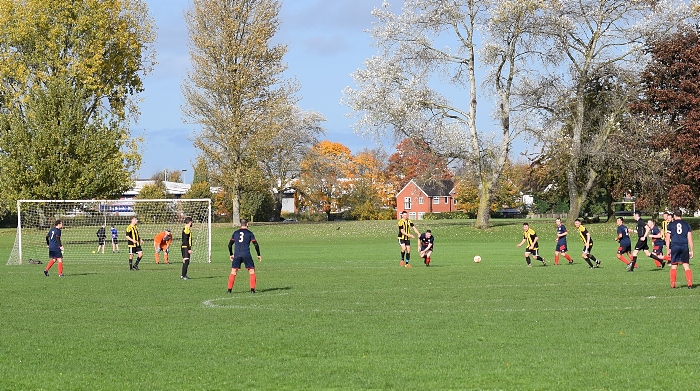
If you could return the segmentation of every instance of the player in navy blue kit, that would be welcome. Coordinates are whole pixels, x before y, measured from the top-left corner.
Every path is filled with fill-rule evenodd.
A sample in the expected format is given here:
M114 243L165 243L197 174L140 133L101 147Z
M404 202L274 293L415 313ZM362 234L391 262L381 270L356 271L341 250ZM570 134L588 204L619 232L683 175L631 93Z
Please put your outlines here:
M62 220L57 220L54 227L50 229L46 236L46 242L49 252L49 262L44 272L45 276L49 277L49 271L54 263L58 262L58 267L59 277L63 277L63 255L62 255L64 248L61 241L61 236Z
M250 251L250 243L254 245L257 255L258 261L262 261L259 246L252 231L248 230L248 221L245 219L240 219L240 229L234 231L230 240L228 247L232 264L228 284L228 293L231 293L235 280L236 275L242 264L244 264L250 275L250 292L255 294L256 282L255 266Z
M617 227L617 234L616 241L618 241L619 245L617 252L617 258L628 266L632 260L625 258L625 253L631 259L631 242L628 229L623 223L624 221L623 217L619 217L616 219Z
M649 236L652 240L652 248L651 252L660 259L660 264L661 268L664 268L666 264L663 253L663 249L665 245L665 233L662 233L660 229L655 225L654 219L650 219L647 221L647 225L649 228Z
M670 278L671 288L675 288L676 284L677 271L677 267L679 263L683 265L688 288L692 290L692 273L689 266L690 259L693 259L694 246L691 227L686 221L682 220L682 210L675 210L673 218L674 220L668 224L668 230L665 241L671 256L671 262Z
M554 263L556 265L560 264L559 263L560 254L564 256L568 260L568 264L571 265L573 264L573 260L567 253L568 249L567 244L567 238L568 232L566 228L562 223L561 219L557 217L556 222L557 230L557 234Z
M419 240L421 244L420 254L423 259L426 266L430 266L431 258L434 246L434 237L432 234L431 230L427 230L426 232L420 235Z

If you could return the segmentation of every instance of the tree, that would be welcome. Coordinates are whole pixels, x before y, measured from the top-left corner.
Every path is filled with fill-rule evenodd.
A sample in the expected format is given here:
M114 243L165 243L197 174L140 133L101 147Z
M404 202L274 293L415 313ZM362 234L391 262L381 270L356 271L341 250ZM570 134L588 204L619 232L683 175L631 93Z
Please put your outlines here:
M138 202L134 204L134 211L136 215L140 220L153 223L170 221L170 218L173 213L168 204L161 202ZM147 184L142 187L136 198L143 200L163 199L170 198L166 191L165 184L161 181L157 181L152 184Z
M271 193L274 200L274 220L279 222L282 205L282 197L285 190L289 189L301 173L301 162L308 153L312 145L318 142L317 137L325 132L320 123L326 119L320 114L312 111L304 111L293 105L285 114L278 117L278 131L269 144L269 149L268 157L260 162L264 173L269 182Z
M639 102L633 105L633 109L666 127L651 144L653 151L668 158L668 163L662 166L666 178L660 183L670 184L669 199L674 207L697 208L700 192L700 148L697 141L700 136L700 65L697 61L700 54L700 36L697 28L688 27L671 36L650 43L648 50L651 55L651 60L642 74L643 96Z
M395 194L412 179L416 179L420 181L427 181L445 179L451 179L453 175L448 166L448 160L444 157L431 153L429 145L421 140L417 140L406 138L398 144L396 152L389 157L388 162L387 172L391 178L395 190Z
M131 178L141 162L136 150L137 142L130 137L129 122L137 117L136 97L143 89L142 77L150 71L154 63L152 47L155 37L152 19L144 2L140 0L109 1L87 0L69 2L54 0L0 1L0 106L0 179L3 183L0 194L3 204L21 198L62 199L116 197L131 186Z
M407 0L400 15L391 12L389 4L385 2L382 8L374 11L379 21L371 33L381 53L365 62L365 69L358 70L352 75L358 89L345 88L344 101L360 116L355 128L362 133L378 133L393 132L396 138L408 137L423 142L437 155L466 161L477 175L480 204L475 226L483 229L489 227L489 207L495 186L506 163L512 141L523 129L513 127L511 121L513 88L519 67L528 52L527 44L530 40L530 23L536 23L535 13L542 1L441 0ZM476 26L489 24L490 28L491 45L486 48L484 59L494 69L486 79L496 97L500 128L499 139L490 139L478 131L476 122L478 86L476 71L477 32ZM460 94L456 99L450 99L447 93L440 93L437 88L466 90L466 98ZM441 75L449 81L450 87L434 86L434 80ZM444 45L449 39L453 45L450 49Z
M594 103L601 90L595 90L596 81L602 78L617 79L619 85L630 81L625 75L643 61L642 44L647 40L660 38L673 31L690 13L688 5L681 1L577 0L561 0L552 3L543 16L549 27L547 37L549 42L541 49L543 65L541 79L531 87L531 105L540 109L553 132L551 137L563 155L566 162L565 170L570 206L567 223L578 217L587 198L594 188L602 170L607 165L597 156L602 153L611 135L620 130L616 120L628 109L623 105L616 105L604 113L603 106ZM595 120L596 115L591 114L597 111L605 120Z
M389 175L386 170L385 155L378 149L370 150L366 149L352 157L351 172L352 182L345 203L349 209L346 214L352 219L363 220L393 219L395 215L394 209L397 190L390 183L388 179Z
M342 144L324 140L314 145L301 163L301 174L298 188L302 196L310 207L319 209L326 213L328 221L332 212L341 210L345 197L348 193L352 174L352 160L351 151Z
M282 79L285 66L281 61L287 50L286 45L273 45L272 40L278 28L278 17L280 6L278 0L193 0L192 5L184 15L189 34L191 69L182 87L185 103L182 108L185 119L201 125L201 130L194 140L194 144L208 164L210 178L213 184L224 188L226 194L231 197L233 221L239 221L242 193L247 189L255 186L261 181L259 163L267 158L267 153L276 133L276 114L294 103L297 86Z

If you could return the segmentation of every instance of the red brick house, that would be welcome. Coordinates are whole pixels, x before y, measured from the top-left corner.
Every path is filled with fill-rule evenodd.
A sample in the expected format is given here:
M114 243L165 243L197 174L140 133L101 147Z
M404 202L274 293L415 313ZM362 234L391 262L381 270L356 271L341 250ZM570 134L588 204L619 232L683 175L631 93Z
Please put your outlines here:
M454 195L454 182L451 180L442 180L420 183L411 179L397 195L397 219L400 219L400 213L405 210L409 213L409 220L422 220L424 213L433 213L450 212L456 210Z

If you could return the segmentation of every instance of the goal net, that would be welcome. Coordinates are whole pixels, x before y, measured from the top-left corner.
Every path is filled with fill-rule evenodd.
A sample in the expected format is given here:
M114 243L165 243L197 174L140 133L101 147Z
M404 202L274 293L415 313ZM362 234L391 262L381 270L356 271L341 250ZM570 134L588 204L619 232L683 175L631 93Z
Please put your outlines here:
M142 262L153 260L155 252L154 239L157 234L168 229L172 232L173 239L170 248L171 262L181 262L181 233L184 226L183 220L188 216L193 219L192 232L192 249L191 262L211 262L211 199L170 199L142 200L132 199L130 200L66 200L60 201L38 200L21 200L17 202L18 223L15 241L7 265L17 265L34 261L48 262L48 253L45 236L57 220L62 220L63 224L61 241L64 247L64 257L72 263L91 262L125 262L128 252L125 230L134 215L138 218L139 233L144 242L142 248L144 253ZM101 246L102 226L104 226L104 254ZM112 228L117 232L116 243L113 247Z

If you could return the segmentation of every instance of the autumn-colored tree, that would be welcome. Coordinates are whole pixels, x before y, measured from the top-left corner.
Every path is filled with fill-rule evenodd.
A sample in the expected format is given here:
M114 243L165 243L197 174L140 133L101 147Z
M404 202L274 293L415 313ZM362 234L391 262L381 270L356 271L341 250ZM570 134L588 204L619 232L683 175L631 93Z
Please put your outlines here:
M432 152L429 145L423 141L406 138L397 145L396 152L389 157L388 162L387 172L396 194L412 179L420 181L429 181L445 179L451 179L454 175L448 167L448 162L446 158L439 156Z
M525 182L522 174L528 170L528 165L519 164L513 165L508 161L503 173L493 191L492 197L489 204L489 212L495 212L500 209L509 208L523 208L521 193ZM477 186L477 182L472 175L465 174L459 179L455 187L455 198L457 202L457 208L463 211L472 217L478 213L481 193Z
M394 212L396 191L388 181L388 176L386 171L385 156L380 150L364 150L352 157L352 185L349 191L346 204L350 209L349 214L351 218L361 220L374 220L394 217Z
M668 125L668 129L653 140L653 146L656 152L667 153L670 161L665 167L666 179L670 183L669 200L673 207L697 208L700 195L700 135L700 62L700 36L697 28L688 28L668 38L653 42L650 46L651 61L642 74L644 93L642 101L632 106L634 109Z
M314 145L301 164L301 174L299 183L297 187L308 206L326 213L329 220L331 212L337 212L342 208L344 200L349 191L353 170L353 161L350 149L340 143L324 140Z
M98 197L112 198L121 194L131 186L131 178L140 164L136 141L130 137L129 123L138 116L137 96L143 89L142 77L150 71L155 62L152 47L155 37L154 23L143 0L81 0L77 1L43 0L0 0L0 170L0 197L5 203L20 198L79 199Z

